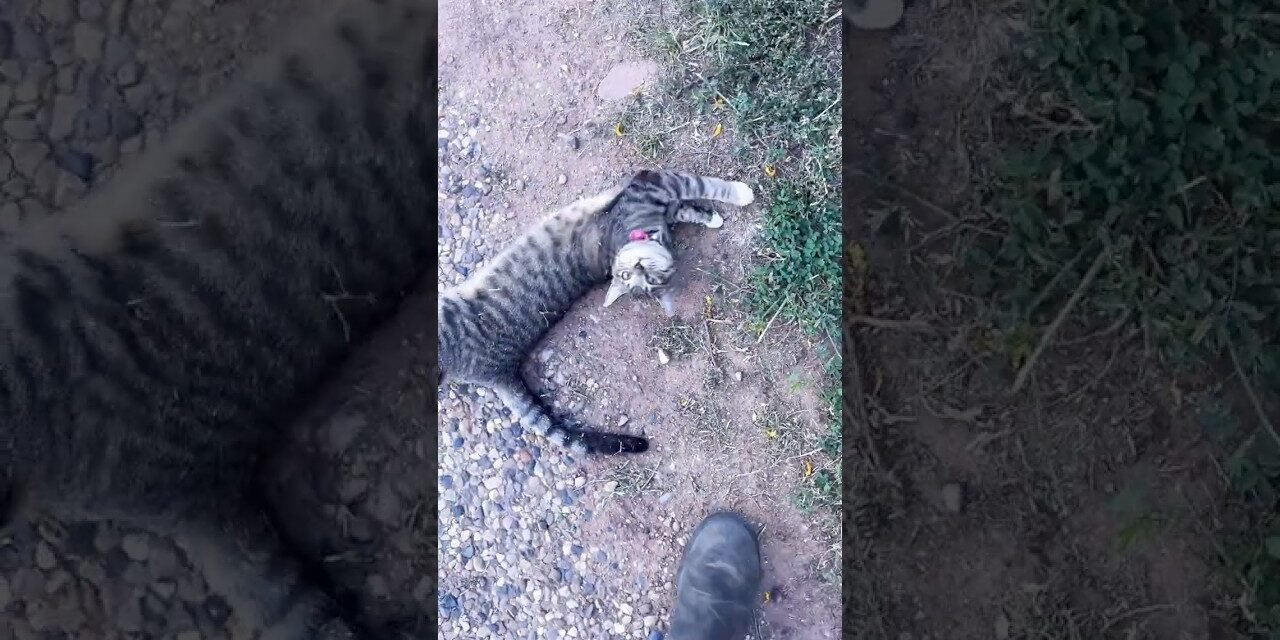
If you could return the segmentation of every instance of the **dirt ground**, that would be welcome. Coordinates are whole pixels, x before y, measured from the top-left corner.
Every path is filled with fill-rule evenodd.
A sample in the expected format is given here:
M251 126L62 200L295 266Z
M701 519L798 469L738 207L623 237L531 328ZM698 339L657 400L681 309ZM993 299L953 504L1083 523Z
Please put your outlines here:
M1011 394L1015 371L989 348L986 301L970 296L954 256L991 222L981 211L996 148L1005 141L1026 88L1009 82L1004 65L1025 25L1013 3L942 1L910 3L903 23L888 33L847 32L845 47L845 234L853 243L846 301L846 371L860 378L862 398L846 387L846 510L845 636L849 638L1109 638L1192 639L1232 637L1233 587L1217 569L1215 539L1225 520L1223 475L1192 414L1195 384L1172 377L1149 352L1139 331L1107 330L1111 320L1068 322L1038 362L1026 388Z

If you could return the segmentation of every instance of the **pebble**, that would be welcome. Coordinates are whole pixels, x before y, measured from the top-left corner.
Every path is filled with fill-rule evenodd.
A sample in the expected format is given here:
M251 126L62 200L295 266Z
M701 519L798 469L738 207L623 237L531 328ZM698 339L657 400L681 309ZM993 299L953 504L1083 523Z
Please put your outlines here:
M55 164L66 172L86 183L92 181L93 177L95 161L92 155L71 149L64 149L55 154Z
M564 174L560 174L557 179L557 183L561 185L563 185L567 183L567 176Z
M92 60L98 57L102 50L103 45L106 39L106 34L100 27L88 22L78 22L72 29L72 45L75 55L82 60Z
M139 563L147 560L150 554L150 546L148 538L145 534L137 533L131 533L124 536L121 542L121 548L129 559Z
M11 53L20 60L28 62L42 60L48 57L48 47L44 39L22 21L15 24L7 23L12 25L12 44Z
M35 558L37 567L46 571L50 570L57 566L57 560L51 547L47 542L41 541L37 544Z
M948 511L954 513L959 513L962 508L963 491L960 483L948 483L941 488L941 496L944 508Z
M17 141L30 141L37 140L40 136L40 132L38 124L34 119L28 118L11 118L4 123L3 130L6 135L12 140Z

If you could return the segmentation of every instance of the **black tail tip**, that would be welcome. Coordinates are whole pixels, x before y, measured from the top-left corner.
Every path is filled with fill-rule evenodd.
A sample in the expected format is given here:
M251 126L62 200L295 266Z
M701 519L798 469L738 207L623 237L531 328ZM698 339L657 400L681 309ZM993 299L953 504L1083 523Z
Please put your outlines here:
M627 435L603 433L584 433L583 444L587 453L606 455L635 454L646 452L649 448L649 442L647 438Z

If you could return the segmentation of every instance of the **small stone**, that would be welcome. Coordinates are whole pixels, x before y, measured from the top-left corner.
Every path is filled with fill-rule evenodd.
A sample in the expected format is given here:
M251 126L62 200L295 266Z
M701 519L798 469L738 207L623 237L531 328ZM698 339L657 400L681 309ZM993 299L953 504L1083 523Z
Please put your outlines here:
M51 547L47 542L41 541L37 545L35 557L37 567L46 571L53 569L57 564L57 560Z
M611 494L617 491L618 487L618 482L612 480L605 483L603 487L604 491Z
M63 149L56 154L55 161L58 167L86 183L92 181L95 162L94 157L90 154L70 149Z
M123 92L125 103L135 110L141 110L145 108L152 99L155 94L155 90L152 84L145 82L139 82L138 84L125 88Z
M949 483L941 488L941 496L944 508L948 511L954 513L960 512L962 507L962 486L958 483Z
M148 539L144 534L136 533L131 533L124 536L121 542L121 548L129 559L136 562L142 562L148 560L150 549L150 545Z
M621 415L618 421L617 426L621 427L626 425L629 421L629 417L625 415Z
M63 95L56 98L53 104L48 133L52 140L61 140L69 136L73 132L77 116L83 108L83 104L79 98L69 95Z
M101 18L104 13L100 0L79 0L78 7L78 14L81 19L88 21L95 21Z
M19 174L32 179L43 160L48 157L48 145L42 142L15 142L10 145L10 153L15 167Z
M658 621L658 617L653 615L649 615L644 617L642 622L645 628L651 629L656 626Z
M1002 611L997 614L995 625L995 637L999 640L1007 640L1010 638L1011 622L1007 615Z
M72 93L76 88L79 70L73 66L64 66L58 70L55 82L58 94L63 95Z
M51 23L59 25L64 25L70 22L75 16L72 0L43 0L38 5L42 16Z
M116 72L126 64L134 60L133 46L125 38L117 37L110 37L106 41L101 58L102 64L108 72Z
M120 86L125 87L131 87L137 84L141 80L142 74L141 66L134 62L127 62L120 67L116 72L115 77Z
M569 147L573 150L578 150L580 146L580 142L578 136L569 136L568 141Z
M168 600L176 593L177 587L176 583L170 580L162 580L153 583L151 587L154 592L163 599Z
M40 135L38 123L34 119L18 117L20 118L12 118L4 122L3 130L11 140L18 141L33 141L38 139Z
M665 365L669 363L671 359L669 354L663 349L659 348L658 351L658 360L660 364Z
M560 174L557 179L558 184L563 185L567 183L567 176L564 174Z
M655 629L650 631L648 635L647 640L664 640L664 636L663 633Z
M39 99L41 87L41 79L35 73L28 73L17 86L14 95L14 99L19 103L33 103ZM29 112L32 105L28 105L28 107L21 110L24 113ZM18 109L15 106L14 114L18 113Z
M12 53L20 60L31 62L45 59L48 55L48 46L43 38L24 23L20 22L12 26Z
M39 200L30 197L22 200L19 204L25 218L38 218L48 213L47 207Z
M94 142L104 140L111 133L111 116L109 112L103 109L89 108L80 113L78 119L79 134L89 141Z
M73 27L72 34L73 50L76 56L83 60L94 60L101 54L106 35L102 29L88 22L79 22Z
M127 140L142 132L142 118L138 118L138 114L134 113L131 109L119 108L111 109L111 132L115 133L115 140Z

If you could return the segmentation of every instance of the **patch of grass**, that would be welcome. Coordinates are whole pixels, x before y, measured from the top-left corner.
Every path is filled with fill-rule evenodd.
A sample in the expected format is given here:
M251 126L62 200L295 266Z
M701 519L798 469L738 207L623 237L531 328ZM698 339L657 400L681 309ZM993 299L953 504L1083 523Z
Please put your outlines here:
M724 449L728 446L729 438L727 422L719 408L709 396L700 395L683 395L677 398L676 402L680 412L694 421L694 434L717 448Z
M1280 309L1280 25L1272 4L1261 0L1218 0L1206 2L1039 0L1034 3L1032 37L1027 52L1040 85L1012 110L1027 126L1027 147L1008 158L996 184L996 209L1004 228L1003 240L992 246L973 246L968 255L977 291L997 299L996 341L1018 367L1071 296L1079 296L1073 314L1138 322L1149 342L1174 365L1199 366L1229 359L1243 384L1253 389L1280 390L1280 350L1274 318ZM1246 587L1244 608L1250 633L1276 638L1280 631L1280 531L1274 516L1280 484L1280 442L1271 428L1244 435L1235 418L1223 413L1205 416L1206 425L1235 434L1227 468L1233 484L1260 514L1231 546L1227 564ZM1256 400L1260 424L1268 422Z
M668 325L660 328L650 341L650 346L656 349L662 349L673 358L683 357L697 352L703 347L703 342L697 329L681 322L677 319L673 319Z
M1222 355L1230 344L1253 359L1249 364L1280 372L1280 354L1271 317L1280 311L1280 262L1275 259L1280 240L1280 128L1280 26L1259 1L1185 3L1133 0L1117 4L1072 0L1040 0L1035 17L1037 37L1029 51L1043 82L1037 94L1017 107L1038 142L1009 159L1001 174L999 212L1008 227L1003 242L994 248L973 250L970 257L979 268L980 286L1001 298L1005 331L1032 324L1057 311L1059 301L1081 285L1084 273L1098 260L1102 265L1080 304L1080 310L1117 317L1129 313L1173 362L1191 364Z
M647 491L653 491L652 483L656 473L656 469L648 469L631 463L627 463L610 468L605 477L607 482L617 483L612 494L621 497L625 497L637 495Z
M817 443L793 418L763 406L760 411L753 414L754 426L763 439L766 447L779 464L786 467L785 473L794 473L800 479L790 496L792 503L803 511L810 512L819 507L837 511L840 507L841 485L841 474L838 458L840 443L840 432L838 427L831 427L817 436ZM838 424L837 420L830 420L828 424Z
M802 0L723 2L680 2L677 16L651 16L638 22L635 36L669 67L651 92L637 97L624 116L622 127L639 152L659 165L673 157L713 157L719 172L728 164L742 179L759 185L764 212L760 264L753 274L747 302L754 312L752 325L762 332L771 320L791 321L815 335L838 335L841 219L838 183L840 152L839 20L829 20L840 7L835 3L815 3Z

